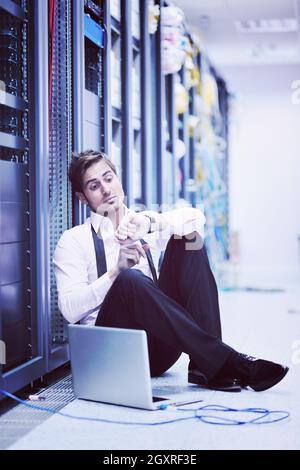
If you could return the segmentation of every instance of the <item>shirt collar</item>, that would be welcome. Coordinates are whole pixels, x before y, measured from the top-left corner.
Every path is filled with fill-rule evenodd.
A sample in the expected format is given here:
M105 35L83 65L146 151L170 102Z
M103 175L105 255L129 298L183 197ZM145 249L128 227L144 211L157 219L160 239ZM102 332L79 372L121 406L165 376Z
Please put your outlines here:
M91 225L92 225L96 233L98 233L100 226L101 228L101 233L108 232L114 232L113 224L109 218L101 215L95 212L91 211L90 214ZM131 211L124 205L123 205L124 209L124 216L125 216Z

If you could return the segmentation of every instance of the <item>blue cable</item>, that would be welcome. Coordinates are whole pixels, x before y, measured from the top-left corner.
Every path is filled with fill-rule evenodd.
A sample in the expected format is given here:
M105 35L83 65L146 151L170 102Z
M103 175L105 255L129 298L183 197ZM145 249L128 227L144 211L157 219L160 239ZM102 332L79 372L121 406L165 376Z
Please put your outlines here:
M281 421L290 417L290 413L288 411L280 410L269 410L265 408L244 408L238 409L234 408L226 407L222 405L204 405L196 410L188 409L184 409L178 408L178 411L196 411L196 417L202 421L208 424L231 425L259 424L269 424ZM260 416L246 421L242 421L224 417L220 416L208 415L199 415L198 412L201 411L229 412L252 413L260 414ZM263 419L277 414L280 414L281 416L263 421ZM209 420L215 420L215 422Z
M270 424L284 420L290 417L290 413L288 411L280 410L269 410L265 408L244 408L238 409L216 404L210 405L205 405L196 409L175 408L176 411L183 412L193 412L191 416L173 419L165 421L151 423L135 422L117 421L100 418L91 418L87 417L70 415L70 414L58 411L54 409L29 403L2 389L0 389L1 394L29 408L54 414L73 419L92 422L100 422L112 424L131 425L153 426L172 423L182 421L198 418L203 423L215 425L237 426L251 424ZM248 420L237 420L216 415L200 414L199 413L208 411L221 412L238 412L259 414L261 416ZM281 416L263 421L263 419L278 414ZM168 406L164 405L161 409L161 411L168 410Z

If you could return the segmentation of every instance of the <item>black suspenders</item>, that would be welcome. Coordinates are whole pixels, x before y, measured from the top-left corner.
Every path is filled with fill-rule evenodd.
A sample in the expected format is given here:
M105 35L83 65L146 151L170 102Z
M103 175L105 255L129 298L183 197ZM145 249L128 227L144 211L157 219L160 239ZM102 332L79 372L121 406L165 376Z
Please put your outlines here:
M92 225L92 233L95 251L96 257L97 269L98 277L102 276L103 274L107 272L107 267L103 239L97 236L97 235ZM150 249L145 252L148 261L149 267L155 283L158 281L156 272ZM140 240L143 246L146 242L142 239L141 240Z

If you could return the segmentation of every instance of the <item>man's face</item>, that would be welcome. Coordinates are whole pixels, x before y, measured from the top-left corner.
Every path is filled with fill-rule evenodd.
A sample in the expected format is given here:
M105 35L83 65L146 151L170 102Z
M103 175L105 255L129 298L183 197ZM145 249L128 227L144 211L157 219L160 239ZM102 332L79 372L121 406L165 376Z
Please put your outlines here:
M102 215L110 215L114 216L114 213L122 206L124 199L124 192L120 180L104 160L95 163L87 169L83 176L82 187L82 192L76 194L79 199L84 203L88 204L92 211Z

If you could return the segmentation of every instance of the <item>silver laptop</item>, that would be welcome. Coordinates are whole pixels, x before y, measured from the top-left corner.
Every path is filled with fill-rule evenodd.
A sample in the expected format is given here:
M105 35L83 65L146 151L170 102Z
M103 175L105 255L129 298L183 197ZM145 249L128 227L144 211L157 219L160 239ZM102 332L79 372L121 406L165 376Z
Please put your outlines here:
M152 389L151 382L146 331L137 330L77 325L69 325L69 334L71 365L72 370L74 393L78 398L126 406L152 410L158 409L167 404L181 405L194 402L203 401L199 400L175 402L168 396L164 396L161 390ZM178 393L175 393L178 399Z

